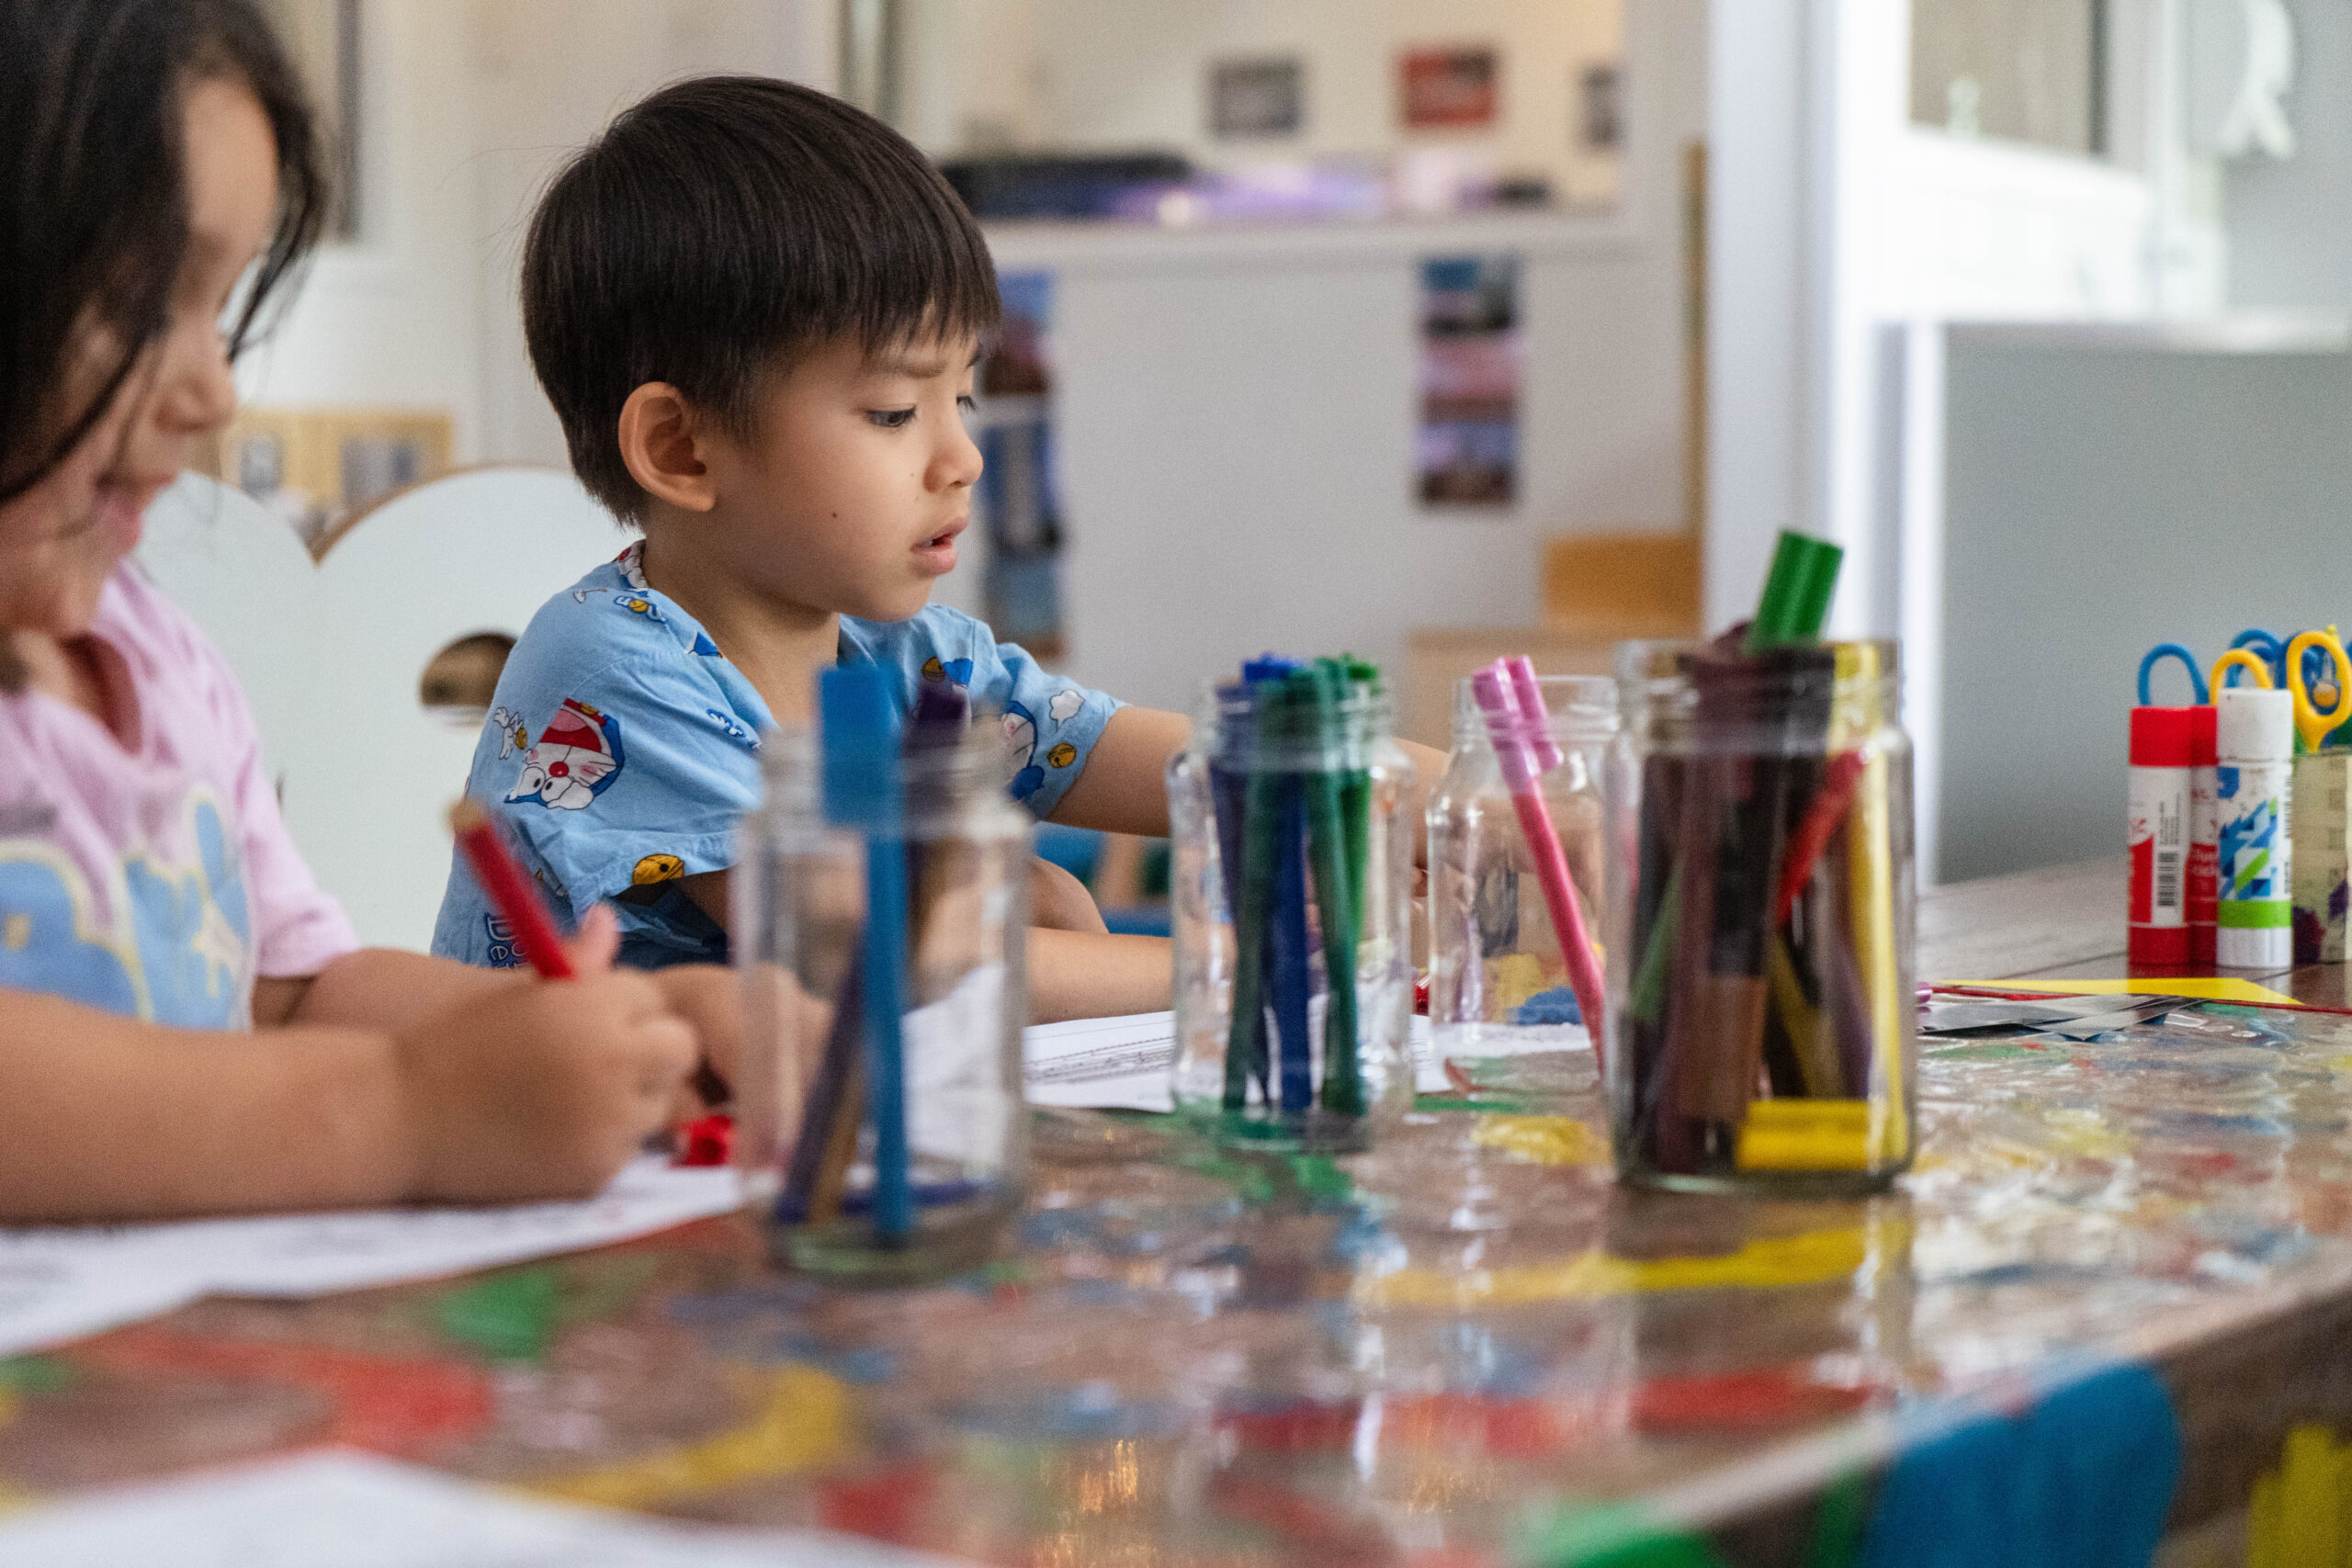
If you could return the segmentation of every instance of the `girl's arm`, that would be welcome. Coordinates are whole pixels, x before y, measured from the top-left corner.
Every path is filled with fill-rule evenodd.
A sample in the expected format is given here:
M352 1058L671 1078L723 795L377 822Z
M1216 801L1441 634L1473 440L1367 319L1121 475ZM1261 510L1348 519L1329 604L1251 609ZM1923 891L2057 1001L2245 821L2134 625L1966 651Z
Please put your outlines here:
M337 957L316 976L258 979L252 1007L256 1028L288 1025L360 1026L394 1031L409 1028L434 1013L464 1006L527 982L518 972L474 967L457 961L392 949L364 949ZM726 1083L733 1083L740 1030L740 984L731 970L713 964L678 965L646 975L673 1011L693 1027L701 1043L704 1062ZM701 1114L700 1100L680 1103L680 1118Z
M607 916L584 928L573 954L583 977L564 983L510 982L413 1009L401 1027L303 1024L243 1032L164 1029L37 993L0 991L0 1222L152 1218L255 1210L342 1207L413 1201L503 1201L593 1193L665 1122L674 1091L695 1063L695 1033L646 976L607 972L615 939Z

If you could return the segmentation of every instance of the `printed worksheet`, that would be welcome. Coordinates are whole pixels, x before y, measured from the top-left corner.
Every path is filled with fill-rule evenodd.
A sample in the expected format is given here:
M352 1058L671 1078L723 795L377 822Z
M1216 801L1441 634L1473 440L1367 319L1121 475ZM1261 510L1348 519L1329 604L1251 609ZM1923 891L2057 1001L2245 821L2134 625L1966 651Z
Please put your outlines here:
M245 1467L86 1494L62 1504L11 1514L0 1523L0 1562L114 1568L311 1568L330 1563L341 1568L945 1568L950 1561L851 1536L813 1530L756 1531L695 1527L533 1498L356 1451L323 1450Z
M0 1355L21 1353L166 1312L207 1294L302 1296L433 1278L626 1240L731 1210L739 1203L739 1180L730 1169L676 1168L650 1156L633 1163L601 1194L586 1201L473 1208L419 1208L283 1215L141 1225L31 1227L0 1230Z
M1177 1051L1172 1011L1034 1026L1024 1033L1025 1094L1031 1104L1073 1109L1127 1110L1165 1112L1173 1111L1171 1075ZM1428 1018L1414 1016L1410 1032L1417 1093L1445 1092L1450 1082L1432 1053Z

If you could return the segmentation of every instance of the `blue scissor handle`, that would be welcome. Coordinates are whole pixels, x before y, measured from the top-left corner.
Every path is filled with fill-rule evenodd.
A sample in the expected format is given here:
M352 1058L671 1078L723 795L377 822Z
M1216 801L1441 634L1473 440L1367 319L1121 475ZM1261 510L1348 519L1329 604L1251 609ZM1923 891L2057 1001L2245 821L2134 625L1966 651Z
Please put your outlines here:
M2151 677L2154 666L2165 658L2177 659L2188 671L2191 683L2194 702L2200 706L2211 702L2206 681L2192 652L2178 643L2165 643L2153 648L2143 658L2138 671L2138 697L2140 705L2152 705Z
M2231 643L2231 649L2252 649L2272 668L2275 684L2282 690L2287 685L2286 671L2284 668L2286 643L2273 635L2256 628L2249 628L2241 632ZM2224 678L2228 683L2234 684L2234 672Z

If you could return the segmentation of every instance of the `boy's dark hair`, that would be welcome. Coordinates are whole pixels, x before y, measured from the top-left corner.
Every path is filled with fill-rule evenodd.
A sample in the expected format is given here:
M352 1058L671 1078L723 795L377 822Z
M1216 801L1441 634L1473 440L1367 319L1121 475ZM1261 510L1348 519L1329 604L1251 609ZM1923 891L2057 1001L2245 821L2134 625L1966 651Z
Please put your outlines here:
M876 353L927 333L991 334L1001 314L993 265L976 222L937 170L905 139L870 116L825 94L775 79L721 75L673 84L630 107L555 177L534 216L523 257L521 289L525 332L534 367L561 422L574 471L592 493L623 519L640 518L646 497L621 460L616 422L631 391L648 381L666 381L739 436L753 434L758 391L798 354L847 336Z
M90 433L168 320L172 289L188 238L183 182L183 90L192 82L223 78L245 85L258 101L276 138L280 197L276 226L229 336L232 355L246 344L263 305L319 236L326 198L311 110L284 51L249 0L0 0L0 100L11 128L0 140L0 502L34 486ZM58 388L68 361L91 324L104 325L113 355L80 407L58 407Z

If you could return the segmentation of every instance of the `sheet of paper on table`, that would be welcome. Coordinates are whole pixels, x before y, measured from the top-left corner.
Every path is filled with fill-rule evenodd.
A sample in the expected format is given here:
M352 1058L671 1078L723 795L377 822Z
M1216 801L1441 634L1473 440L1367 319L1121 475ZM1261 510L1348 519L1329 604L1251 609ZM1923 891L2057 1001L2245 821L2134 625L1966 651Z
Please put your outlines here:
M1031 1104L1069 1109L1125 1110L1165 1112L1174 1110L1170 1077L1176 1051L1172 1011L1034 1026L1024 1032L1025 1097ZM1411 1029L1417 1093L1443 1093L1450 1082L1432 1052L1428 1018L1415 1015Z
M951 1561L846 1535L810 1530L755 1531L693 1527L551 1502L466 1483L431 1471L350 1450L324 1450L233 1470L94 1493L0 1520L0 1562L97 1568L310 1568L329 1562L340 1568L941 1568Z
M0 1355L19 1353L160 1314L208 1294L302 1296L433 1278L630 1239L736 1208L739 1186L731 1169L673 1168L650 1157L631 1164L601 1195L586 1201L478 1208L426 1208L285 1215L139 1225L0 1229Z

